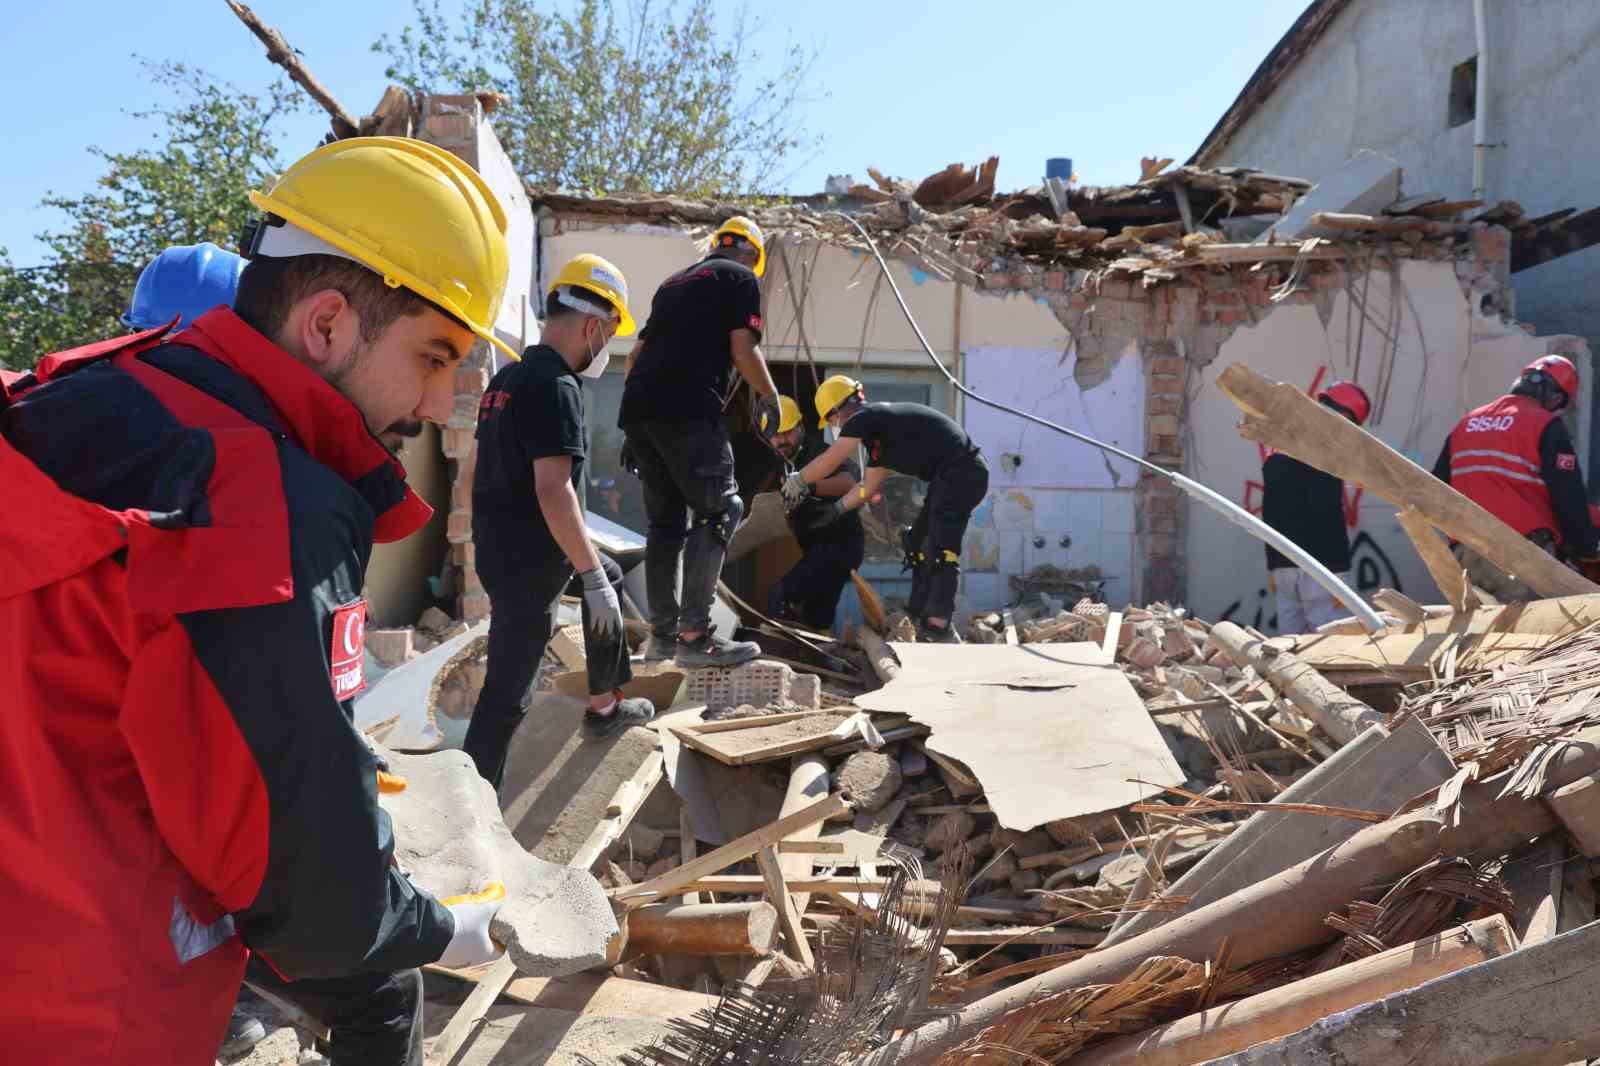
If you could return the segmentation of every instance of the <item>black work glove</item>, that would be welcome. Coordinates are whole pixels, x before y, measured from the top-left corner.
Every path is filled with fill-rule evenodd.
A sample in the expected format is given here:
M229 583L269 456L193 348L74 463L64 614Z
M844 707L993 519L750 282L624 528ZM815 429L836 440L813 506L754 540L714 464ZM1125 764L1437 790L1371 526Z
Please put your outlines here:
M769 441L777 434L780 421L780 407L777 393L773 393L759 398L756 403L755 425L759 432Z
M901 532L901 541L904 553L902 561L902 573L914 570L921 565L924 556L913 539L914 532L912 527L906 527Z
M619 454L619 464L622 469L636 478L640 476L636 457L630 442L625 439Z
M802 519L798 532L808 535L813 535L840 520L847 512L842 499L835 499L823 506L815 508Z

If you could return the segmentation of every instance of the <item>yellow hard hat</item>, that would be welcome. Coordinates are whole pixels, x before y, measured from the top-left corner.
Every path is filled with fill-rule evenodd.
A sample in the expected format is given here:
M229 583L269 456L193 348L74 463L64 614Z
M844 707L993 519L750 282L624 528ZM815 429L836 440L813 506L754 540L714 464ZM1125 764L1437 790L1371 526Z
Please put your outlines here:
M280 217L380 274L391 288L403 286L463 323L475 334L516 358L518 354L493 334L508 274L507 218L495 194L470 166L446 151L419 140L395 137L358 137L336 141L316 149L293 164L267 193L250 192L250 200L257 208Z
M859 394L864 390L862 383L845 375L835 374L823 381L816 391L815 405L819 415L819 428L826 428L829 413L851 396Z
M785 395L779 395L779 406L780 414L778 432L786 433L798 426L801 420L801 412L796 401Z
M754 245L758 253L758 259L753 269L758 278L763 276L766 264L765 241L761 230L752 220L744 216L734 216L723 223L712 236L712 249L717 246L719 238L726 234L731 234L744 238Z
M560 287L567 286L581 289L598 296L619 315L618 336L629 336L635 332L636 324L629 311L627 281L622 272L606 259L590 253L583 253L575 256L564 265L552 281L548 292L553 293Z

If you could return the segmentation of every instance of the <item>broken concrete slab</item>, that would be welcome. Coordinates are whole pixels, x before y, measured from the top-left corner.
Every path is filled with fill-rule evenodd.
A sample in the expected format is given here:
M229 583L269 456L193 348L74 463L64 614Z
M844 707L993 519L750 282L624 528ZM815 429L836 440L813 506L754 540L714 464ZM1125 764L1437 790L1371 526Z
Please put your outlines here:
M1356 834L1361 823L1317 815L1258 811L1170 887L1171 895L1188 898L1185 905L1168 910L1149 910L1136 913L1105 938L1106 946L1149 930L1274 875ZM1398 809L1411 798L1445 782L1456 772L1453 762L1418 719L1411 718L1391 732L1380 725L1369 728L1275 798L1275 802L1310 803L1386 812Z
M1160 793L1160 786L1181 784L1185 777L1130 682L1097 645L1086 643L1035 645L940 645L896 643L891 646L903 666L897 677L883 688L856 698L855 703L866 710L903 713L934 730L924 741L926 749L963 762L976 777L1000 825L1025 832L1047 822L1119 808ZM1059 787L1064 777L1072 779L1073 788Z
M407 780L403 791L380 794L380 804L394 823L396 861L418 885L438 897L477 892L494 881L505 885L506 899L492 924L490 933L504 946L519 971L532 976L561 976L605 964L621 935L612 910L598 882L588 872L546 862L528 853L514 838L502 818L492 787L478 775L468 756L458 750L419 755L386 753L392 772Z
M430 751L448 742L446 733L433 710L432 704L439 680L452 660L474 640L487 635L488 621L483 621L421 655L385 673L378 682L356 696L353 705L354 725L360 730L387 747L404 751Z
M583 740L579 727L585 703L554 692L540 692L533 695L525 717L510 745L501 796L506 821L517 840L539 858L556 863L567 863L606 816L606 810L618 788L633 775L657 747L657 735L649 728L633 728L603 743Z
M800 547L792 532L781 494L776 492L758 493L753 499L750 511L736 531L727 548L726 561L731 564L766 544L786 539L791 542L793 555L798 558L801 553Z
M1256 243L1296 241L1312 237L1337 236L1338 231L1311 225L1311 216L1319 212L1349 213L1377 215L1399 198L1402 171L1398 161L1370 150L1363 149L1350 158L1344 165L1323 176L1312 188L1298 199L1282 218L1256 239Z

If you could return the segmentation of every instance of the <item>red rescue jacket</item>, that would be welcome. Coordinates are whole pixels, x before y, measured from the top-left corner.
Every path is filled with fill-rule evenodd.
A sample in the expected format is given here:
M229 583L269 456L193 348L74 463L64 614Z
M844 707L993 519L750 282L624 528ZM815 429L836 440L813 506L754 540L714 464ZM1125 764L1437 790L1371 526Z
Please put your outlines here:
M392 868L392 832L376 801L373 758L340 704L359 686L363 574L373 541L398 539L421 527L431 513L347 400L229 311L216 309L164 344L158 329L45 358L34 373L0 381L0 479L8 500L0 516L0 904L0 1040L14 1060L42 1066L127 1063L207 1066L214 1060L250 947L290 978L407 968L438 959L453 927L446 911Z
M1561 538L1561 526L1552 507L1551 496L1542 473L1540 439L1547 426L1558 416L1527 396L1506 395L1468 413L1457 425L1449 437L1450 485L1525 536L1537 529L1548 529Z

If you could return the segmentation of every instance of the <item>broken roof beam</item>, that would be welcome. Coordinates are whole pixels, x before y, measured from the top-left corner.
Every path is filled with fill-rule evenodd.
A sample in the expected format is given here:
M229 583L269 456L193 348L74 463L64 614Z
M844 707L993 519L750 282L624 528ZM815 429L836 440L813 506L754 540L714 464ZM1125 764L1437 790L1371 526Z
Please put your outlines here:
M1493 515L1369 433L1321 405L1293 385L1271 381L1238 362L1226 368L1216 380L1217 387L1246 413L1239 429L1244 438L1278 450L1399 506L1409 506L1451 538L1466 544L1496 566L1522 580L1543 597L1600 593L1599 587L1521 537Z
M1533 234L1526 237L1519 231L1512 243L1510 270L1515 273L1584 249L1600 242L1600 206L1581 213L1557 219L1535 230Z
M227 0L229 6L237 16L266 47L268 60L284 68L292 80L298 84L329 114L336 139L342 139L357 136L359 129L357 121L310 71L299 57L299 53L290 45L279 31L264 24L250 8L237 0Z

